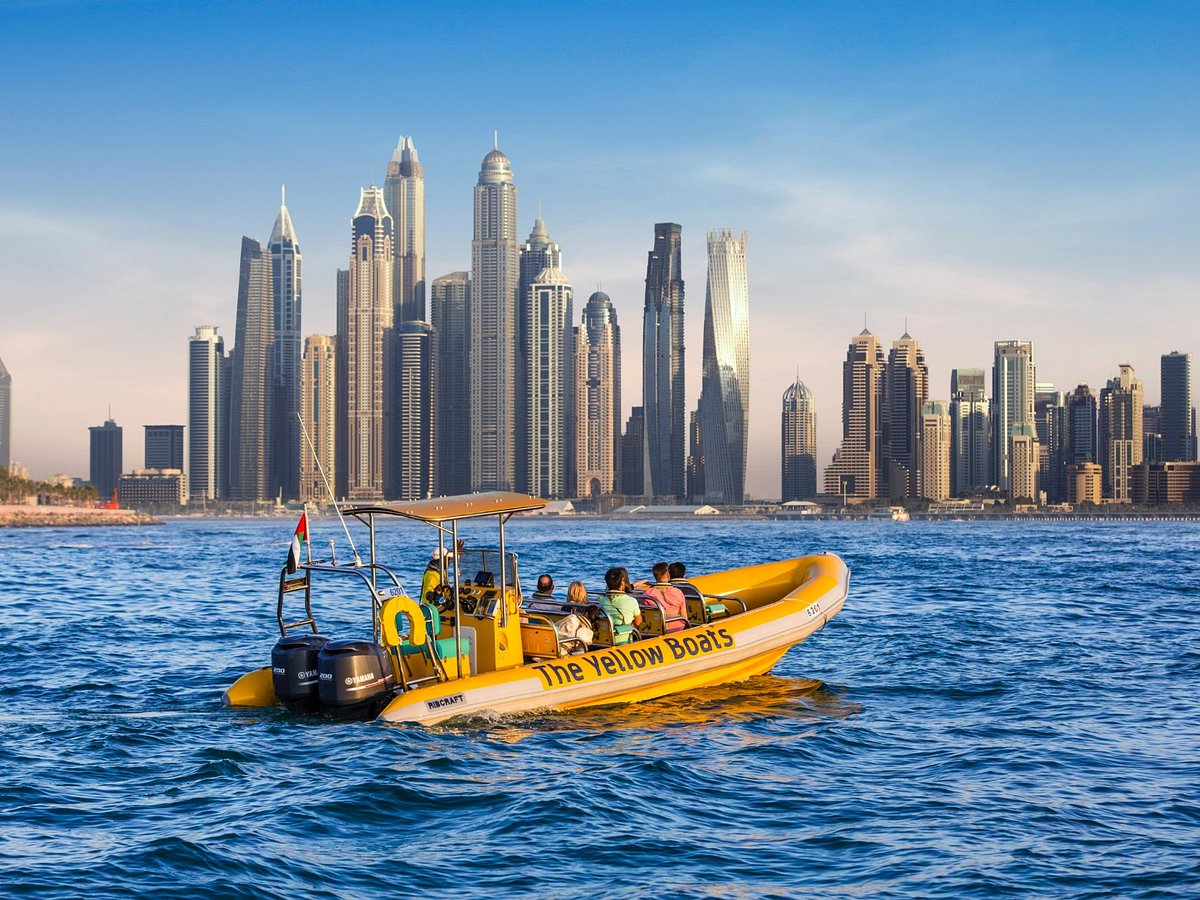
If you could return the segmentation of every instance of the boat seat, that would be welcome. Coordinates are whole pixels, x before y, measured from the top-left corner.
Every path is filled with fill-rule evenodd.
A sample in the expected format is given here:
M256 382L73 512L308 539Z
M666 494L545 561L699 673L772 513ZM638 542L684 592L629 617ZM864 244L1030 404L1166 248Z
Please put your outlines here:
M439 659L452 659L469 653L469 642L467 638L460 638L458 642L459 653L455 653L455 639L451 637L432 640ZM420 605L425 617L428 640L441 631L441 614L435 605L423 601ZM415 646L406 641L399 646L401 654L407 656L424 652L424 645Z
M560 650L560 643L558 633L549 617L530 613L528 622L521 623L521 636L523 653L527 658L536 659L557 658L561 655Z

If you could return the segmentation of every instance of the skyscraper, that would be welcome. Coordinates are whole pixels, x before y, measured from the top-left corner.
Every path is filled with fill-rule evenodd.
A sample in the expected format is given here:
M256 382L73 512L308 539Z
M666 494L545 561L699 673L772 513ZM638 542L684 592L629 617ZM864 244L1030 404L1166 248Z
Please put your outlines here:
M347 471L349 451L349 395L348 386L349 374L348 359L350 355L348 339L350 330L350 283L349 270L338 269L336 273L335 288L336 331L335 340L335 412L334 419L335 441L335 475L331 477L337 499L345 499L348 494L348 480Z
M145 425L144 430L144 469L175 469L184 471L184 425Z
M1174 351L1161 357L1161 386L1162 396L1160 414L1160 425L1162 437L1162 460L1167 461L1192 461L1195 456L1194 411L1192 405L1191 374L1191 354Z
M226 360L223 341L214 326L198 326L189 342L188 487L190 500L217 500L222 497L227 459L227 436L228 392L225 388Z
M608 295L598 291L591 295L583 311L582 324L574 329L573 371L575 384L574 422L575 434L575 483L569 492L578 497L593 497L614 493L617 489L616 477L619 463L621 398L620 331L615 311Z
M782 400L781 445L781 502L812 499L817 494L816 471L816 422L814 402L811 391L802 383L797 372L796 381L785 390Z
M881 481L881 409L883 394L883 376L885 364L882 346L878 339L865 329L851 341L843 367L843 435L841 443L824 475L824 492L862 499L873 499L879 496Z
M648 256L643 327L643 405L646 442L644 493L658 497L673 497L678 503L685 495L684 453L686 432L685 405L684 283L681 272L681 226L673 223L655 224L655 244Z
M884 377L884 399L881 419L883 464L890 497L900 499L924 496L919 483L921 464L922 409L928 397L928 369L921 345L906 332L892 344Z
M387 168L384 190L386 207L393 220L393 299L395 324L425 319L425 206L423 169L411 137L401 136Z
M719 230L708 233L708 268L706 292L701 395L698 406L703 456L704 497L706 501L740 505L744 502L749 410L750 358L749 297L746 259L747 237L745 231L738 234L730 230Z
M1143 407L1143 463L1157 463L1163 461L1163 457L1161 425L1161 406L1148 406Z
M485 155L474 194L474 235L472 243L472 264L470 314L470 457L472 490L512 490L517 472L515 446L518 410L517 381L517 292L519 277L519 250L516 238L517 192L509 159L497 147Z
M704 452L700 420L700 410L698 406L689 414L688 425L688 452L685 470L685 493L687 501L694 504L703 502L705 495L704 464Z
M0 359L0 473L8 474L11 463L12 395L12 376Z
M1034 425L1035 368L1033 346L1029 340L996 341L993 372L992 413L992 453L993 481L1004 494L1009 494L1011 470L1011 442L1017 425Z
M273 428L269 436L272 455L272 482L267 493L272 496L280 491L285 499L294 499L299 496L299 471L301 452L301 441L298 414L300 406L300 369L302 346L302 258L296 234L283 196L281 204L268 244L271 260L274 328L272 359L274 390Z
M337 380L336 341L332 336L312 335L306 338L302 360L300 385L301 389L302 449L300 467L300 500L322 502L331 500L330 492L336 479L336 414ZM330 483L327 489L325 479Z
M432 365L432 349L433 329L427 322L409 321L398 325L396 338L398 355L395 389L396 441L393 466L396 487L388 494L398 500L415 500L429 498L434 494L435 434L435 389Z
M1089 462L1099 463L1099 444L1097 430L1097 399L1087 384L1081 383L1066 396L1067 440L1066 459L1067 465Z
M1099 406L1099 430L1103 472L1102 488L1104 495L1118 501L1129 501L1131 497L1131 469L1142 462L1143 437L1142 431L1143 391L1142 383L1135 375L1132 365L1121 364L1118 377L1110 380L1101 391Z
M646 482L645 471L645 423L643 407L638 406L632 408L626 423L621 442L620 493L630 497L641 497L645 495Z
M921 412L921 439L919 443L920 455L920 496L931 501L947 500L951 495L950 469L951 447L951 422L947 404L942 400L924 401Z
M515 425L516 453L516 488L522 491L531 491L530 480L533 464L529 433L532 383L529 377L537 349L529 344L535 327L531 322L533 300L532 287L539 275L547 269L561 269L562 256L560 248L550 236L543 219L539 215L526 242L520 249L516 315L517 341L516 372L517 420ZM567 308L567 325L573 324L573 309Z
M470 398L469 313L470 282L468 272L452 272L432 281L430 313L433 331L437 408L435 418L437 436L436 493L441 494L461 494L471 491L470 447L471 443Z
M529 452L522 464L527 467L527 475L522 481L528 491L534 495L552 498L563 498L567 492L570 430L568 426L570 405L567 394L573 383L568 377L569 352L568 345L572 288L559 268L546 268L536 277L530 287L527 345L530 355L528 363L528 404L525 416Z
M985 387L985 374L983 370L962 368L951 371L951 490L953 496L965 497L985 491L990 483L990 410Z
M243 236L241 252L235 342L232 354L232 381L230 388L228 489L230 499L247 501L264 499L271 495L273 453L271 440L275 424L273 349L275 331L271 257L258 241Z
M1038 478L1039 491L1044 492L1049 503L1061 503L1066 501L1066 472L1068 445L1066 406L1062 392L1056 391L1052 383L1037 383L1035 387L1035 429L1039 445Z
M394 400L390 386L393 356L393 226L381 190L373 185L360 191L360 202L352 220L352 239L346 301L346 457L336 464L346 470L346 496L351 500L383 499L388 475L385 471L391 455Z
M89 482L96 488L98 501L108 501L116 489L123 468L123 429L110 418L101 426L89 426L90 438L90 467Z

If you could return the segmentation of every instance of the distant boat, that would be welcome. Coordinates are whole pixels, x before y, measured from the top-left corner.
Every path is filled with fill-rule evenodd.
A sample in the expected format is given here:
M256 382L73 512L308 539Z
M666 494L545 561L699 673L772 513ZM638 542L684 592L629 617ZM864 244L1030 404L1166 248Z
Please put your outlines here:
M874 509L868 514L867 518L873 520L887 520L899 522L908 522L912 519L906 508L902 506L891 506L887 507L881 507Z

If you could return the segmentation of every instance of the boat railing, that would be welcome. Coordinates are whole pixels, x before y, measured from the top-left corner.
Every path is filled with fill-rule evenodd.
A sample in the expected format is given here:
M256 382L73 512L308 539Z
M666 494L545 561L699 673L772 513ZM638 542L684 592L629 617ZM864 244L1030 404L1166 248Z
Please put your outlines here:
M301 565L297 568L305 573L302 577L289 579L286 565L281 571L277 607L277 617L282 635L291 629L309 625L314 633L318 631L311 605L312 573L317 572L356 576L362 580L372 594L372 628L373 640L379 640L379 613L387 597L378 589L379 575L386 576L393 589L406 593L398 578L388 567L378 563L338 564L323 560L315 560ZM289 623L284 621L283 605L285 594L304 589L306 619Z

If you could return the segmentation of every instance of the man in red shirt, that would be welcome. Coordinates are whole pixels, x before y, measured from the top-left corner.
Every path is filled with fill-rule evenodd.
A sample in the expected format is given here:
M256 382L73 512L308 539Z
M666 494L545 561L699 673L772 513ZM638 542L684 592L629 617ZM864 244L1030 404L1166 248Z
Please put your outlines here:
M681 630L687 627L686 599L681 590L669 582L669 565L665 562L658 562L653 567L652 571L655 583L647 585L644 581L637 586L643 586L643 595L647 598L657 601L663 609L666 620L666 631L671 632Z

